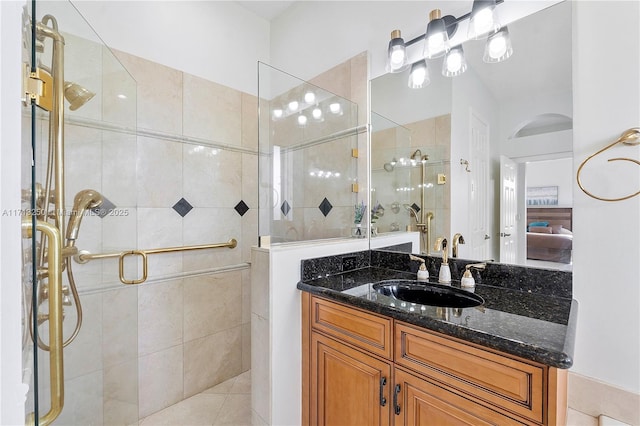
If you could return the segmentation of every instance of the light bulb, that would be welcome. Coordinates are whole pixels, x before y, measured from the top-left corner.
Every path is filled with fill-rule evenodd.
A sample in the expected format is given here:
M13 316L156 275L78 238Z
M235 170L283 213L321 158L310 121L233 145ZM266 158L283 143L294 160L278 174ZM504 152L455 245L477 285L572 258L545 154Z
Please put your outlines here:
M310 91L305 93L304 98L305 102L310 104L315 102L316 98L316 95L312 92Z
M290 101L288 105L288 109L293 112L297 111L299 106L299 103L296 101Z
M276 119L282 118L283 114L283 110L279 108L277 108L272 110L273 118Z
M408 86L413 89L423 88L421 87L428 85L430 81L429 79L427 65L425 59L412 65L411 70L409 75Z
M298 119L298 123L300 126L304 126L306 125L308 120L306 116L301 114L300 116L299 114L297 121Z
M445 57L443 62L442 73L444 76L451 77L459 75L465 72L467 68L467 64L463 53L462 46L457 46L450 50Z
M487 41L483 58L484 62L491 63L500 62L509 58L513 52L509 35L508 29L504 27L496 33L490 36Z
M391 65L393 69L399 68L403 65L406 55L406 51L404 46L394 46L391 51L390 58Z
M329 106L330 112L334 114L339 114L341 111L341 107L340 103L334 102L336 103L331 103Z
M443 51L445 46L445 41L444 34L442 33L436 33L428 38L427 42L430 50L433 54L437 54L439 52Z
M319 107L315 107L312 111L312 115L314 119L319 120L322 118L322 111Z
M490 7L486 7L478 11L474 16L473 29L476 35L481 35L487 33L493 29L494 21L494 16L493 11Z

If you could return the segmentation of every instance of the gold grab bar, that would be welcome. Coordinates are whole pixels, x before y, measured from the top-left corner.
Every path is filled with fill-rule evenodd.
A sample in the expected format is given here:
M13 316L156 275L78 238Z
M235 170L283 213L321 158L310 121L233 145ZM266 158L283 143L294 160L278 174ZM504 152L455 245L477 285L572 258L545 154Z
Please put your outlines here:
M593 198L599 200L609 202L621 201L640 195L640 190L632 194L618 198L606 198L597 196L588 191L584 188L580 179L580 174L586 163L594 157L620 143L628 145L636 145L640 144L640 128L631 128L624 132L617 140L588 157L582 162L577 171L577 182L580 188L584 193ZM607 161L629 161L640 165L640 161L630 158L612 158Z
M119 258L119 275L120 281L124 284L139 284L145 282L148 276L148 262L147 255L165 253L198 250L220 248L228 248L232 249L236 247L237 243L236 239L232 238L228 242L211 244L187 246L182 246L141 250L132 250L119 252L96 254L92 254L86 251L81 251L73 258L79 263L83 264L93 260L112 258ZM134 280L127 279L124 275L124 258L133 255L142 256L142 277Z
M64 376L63 353L63 316L62 265L63 261L62 254L62 240L60 232L57 227L44 221L37 220L36 229L47 235L48 241L47 266L47 273L49 289L48 318L49 322L50 368L51 405L49 411L39 419L38 424L44 426L51 424L61 413L64 403ZM28 238L32 236L32 227L31 218L25 218L22 223L22 229ZM26 425L35 425L35 413L28 413Z

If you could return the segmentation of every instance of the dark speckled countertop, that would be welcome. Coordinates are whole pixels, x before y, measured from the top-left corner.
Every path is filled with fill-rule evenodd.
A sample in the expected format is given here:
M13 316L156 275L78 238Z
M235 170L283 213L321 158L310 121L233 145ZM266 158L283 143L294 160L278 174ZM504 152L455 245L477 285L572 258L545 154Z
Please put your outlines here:
M569 273L568 291L560 292L564 297L539 289L544 287L536 277L551 280L561 280L553 286L561 288L566 280L565 276L551 271L517 267L504 270L505 265L489 264L485 275L492 278L496 285L485 277L482 285L477 283L474 292L486 301L482 306L467 308L440 308L409 303L385 296L374 291L371 284L381 281L395 279L415 279L415 272L404 272L389 268L389 258L381 262L371 251L353 254L303 261L303 280L297 284L298 289L461 339L550 366L566 369L572 366L578 303L571 299L571 282ZM503 284L510 275L522 276L520 269L527 269L534 290L527 289L527 282L519 282L515 289ZM356 269L339 273L343 257L357 255ZM439 259L426 257L432 284L438 283L435 271L439 266ZM452 263L453 286L459 288L459 274L453 271L464 270L464 261L456 259ZM418 269L408 264L405 270ZM406 258L408 263L408 257L405 253L401 258ZM479 282L482 276L478 276L475 281Z

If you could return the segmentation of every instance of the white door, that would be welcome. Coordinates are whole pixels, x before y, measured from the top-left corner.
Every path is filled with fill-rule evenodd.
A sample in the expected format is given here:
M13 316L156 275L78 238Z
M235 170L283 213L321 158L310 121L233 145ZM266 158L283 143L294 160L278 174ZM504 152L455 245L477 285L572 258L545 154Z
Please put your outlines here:
M517 234L516 220L517 214L517 164L507 157L501 155L500 162L500 180L501 184L500 199L500 263L515 263L517 256Z
M487 201L488 197L489 159L489 124L471 110L470 121L470 160L469 201L469 227L471 235L467 243L470 247L469 259L484 260L488 258L488 208Z

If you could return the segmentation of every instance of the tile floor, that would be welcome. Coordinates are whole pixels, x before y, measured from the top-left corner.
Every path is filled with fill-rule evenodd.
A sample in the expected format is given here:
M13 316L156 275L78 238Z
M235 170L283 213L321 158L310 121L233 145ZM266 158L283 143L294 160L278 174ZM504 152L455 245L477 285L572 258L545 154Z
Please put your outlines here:
M251 426L251 379L250 370L222 383L153 414L141 420L138 426L206 426L230 425L237 426Z

